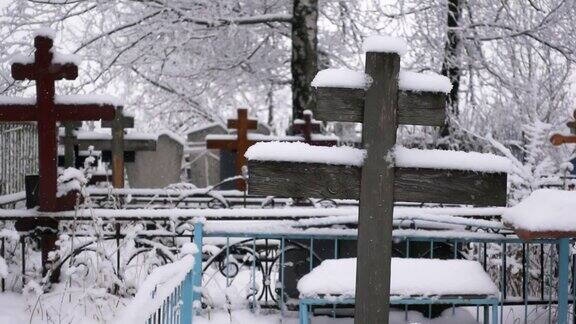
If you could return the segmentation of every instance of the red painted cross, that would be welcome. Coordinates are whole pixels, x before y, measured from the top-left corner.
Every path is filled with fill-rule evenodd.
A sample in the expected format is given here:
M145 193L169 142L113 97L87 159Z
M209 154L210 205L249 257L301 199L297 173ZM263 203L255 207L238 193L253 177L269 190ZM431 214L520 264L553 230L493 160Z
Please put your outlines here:
M571 121L566 124L571 130L572 135L553 134L550 139L551 143L556 146L564 144L572 144L576 143L576 131L576 123L575 121ZM573 115L576 121L576 110L575 110Z
M314 120L312 112L306 109L303 114L304 120L300 119L295 119L293 123L293 130L295 134L301 134L304 138L304 142L311 145L322 146L332 146L337 144L337 140L333 139L314 139L312 135L321 133L321 122Z
M0 105L0 121L36 121L38 126L39 152L39 175L40 179L39 192L40 211L58 211L57 190L57 130L56 123L60 121L103 120L110 120L114 118L114 106L100 103L88 104L77 104L73 103L59 104L55 101L55 81L63 79L72 80L76 79L78 75L78 67L72 63L62 63L54 62L53 40L45 36L36 36L34 40L35 51L34 56L34 62L26 64L22 63L12 63L12 75L15 80L36 80L36 102L28 104L8 104Z

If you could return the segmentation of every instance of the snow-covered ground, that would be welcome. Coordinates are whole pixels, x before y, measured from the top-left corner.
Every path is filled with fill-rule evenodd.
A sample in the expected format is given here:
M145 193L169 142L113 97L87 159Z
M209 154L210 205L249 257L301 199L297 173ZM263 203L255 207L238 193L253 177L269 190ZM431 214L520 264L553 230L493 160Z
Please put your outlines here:
M80 323L85 324L112 323L115 311L109 307L95 312L97 305L90 305L93 307L80 307L76 306L71 308L67 298L55 296L49 300L44 299L37 303L35 299L15 293L6 292L0 294L0 324L33 324L56 323ZM245 309L240 309L229 312L221 310L216 310L195 318L194 324L274 324L278 323L287 324L298 324L297 312L285 312L283 321L278 313L267 313L263 310L257 314ZM456 308L453 313L452 309L447 309L442 316L434 319L428 319L420 313L412 311L408 313L408 321L405 313L401 311L393 311L390 316L392 324L406 324L410 323L429 324L461 324L476 323L476 307ZM505 307L504 314L504 323L510 324L523 322L524 310L522 306ZM530 306L528 314L528 323L547 323L548 313L542 308L537 308ZM311 324L352 324L353 320L349 318L333 318L324 316L314 318ZM62 309L61 317L50 317L45 314L54 314L57 307ZM122 308L126 300L119 300L116 311ZM35 307L34 318L30 316ZM480 323L483 317L480 313ZM107 309L106 313L102 311Z

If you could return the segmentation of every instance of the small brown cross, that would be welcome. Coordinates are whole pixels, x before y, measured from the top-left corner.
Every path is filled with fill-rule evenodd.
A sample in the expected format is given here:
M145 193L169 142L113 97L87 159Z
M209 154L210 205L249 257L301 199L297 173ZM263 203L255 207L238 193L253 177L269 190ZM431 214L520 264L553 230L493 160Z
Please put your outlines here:
M39 203L41 211L58 211L59 207L57 196L57 121L75 121L109 119L114 119L114 106L100 103L85 104L55 103L55 81L64 79L73 80L78 77L78 67L72 63L53 63L54 54L52 49L54 41L48 37L40 35L35 37L34 42L35 51L33 63L12 63L12 75L15 80L36 80L36 101L32 103L13 103L0 105L0 121L36 121L38 126L39 148Z
M311 145L324 146L331 146L337 144L337 140L326 139L322 139L314 140L312 135L321 133L321 121L316 121L313 117L313 113L309 110L305 110L303 114L304 119L295 119L293 123L293 130L295 134L301 134L304 138L304 142Z
M125 116L123 113L123 107L116 107L116 117L110 122L102 122L102 127L111 128L112 138L112 183L114 188L124 188L124 155L125 151L124 146L124 142L125 128L134 128L134 118L130 116Z
M562 145L565 144L572 144L576 143L576 121L569 121L566 125L570 128L571 132L572 135L553 134L550 139L551 143L556 146ZM576 120L576 109L573 114L573 116Z
M237 129L237 137L235 140L221 139L211 139L207 140L206 145L208 149L221 149L233 151L236 153L235 164L236 174L241 175L243 166L247 164L244 155L248 148L256 142L248 140L248 131L257 129L258 121L253 119L248 119L248 110L245 108L239 108L237 111L237 120L229 119L227 122L227 128ZM244 180L237 180L236 185L238 190L244 191L246 187Z

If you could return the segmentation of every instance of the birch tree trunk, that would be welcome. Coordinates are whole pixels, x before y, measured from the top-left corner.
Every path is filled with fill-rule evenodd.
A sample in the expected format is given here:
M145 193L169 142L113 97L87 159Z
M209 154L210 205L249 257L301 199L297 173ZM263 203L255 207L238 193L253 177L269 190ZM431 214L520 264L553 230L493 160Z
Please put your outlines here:
M447 31L444 52L444 56L441 74L447 76L450 80L453 86L447 100L448 107L451 115L456 116L459 114L458 107L459 101L458 94L461 76L459 54L460 36L457 29L460 23L460 19L462 10L462 5L461 0L448 0L447 5ZM441 131L441 136L447 136L449 133L449 125L447 120L446 124Z
M310 86L311 81L317 73L318 65L317 40L318 28L317 22L318 18L318 0L294 0L293 7L293 16L291 38L292 36L292 56L291 61L292 83L293 118L302 118L302 112L313 104L312 92Z

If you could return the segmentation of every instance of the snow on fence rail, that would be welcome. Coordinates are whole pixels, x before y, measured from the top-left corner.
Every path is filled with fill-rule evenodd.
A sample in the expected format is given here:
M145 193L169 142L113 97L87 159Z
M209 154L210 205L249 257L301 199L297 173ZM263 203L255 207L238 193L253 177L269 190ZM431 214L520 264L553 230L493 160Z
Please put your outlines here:
M188 243L183 245L181 251L181 259L154 269L140 286L137 293L131 302L115 320L116 324L135 324L152 323L159 324L170 323L193 324L194 308L199 307L202 276L202 241L203 223L195 223L194 228L194 244Z

